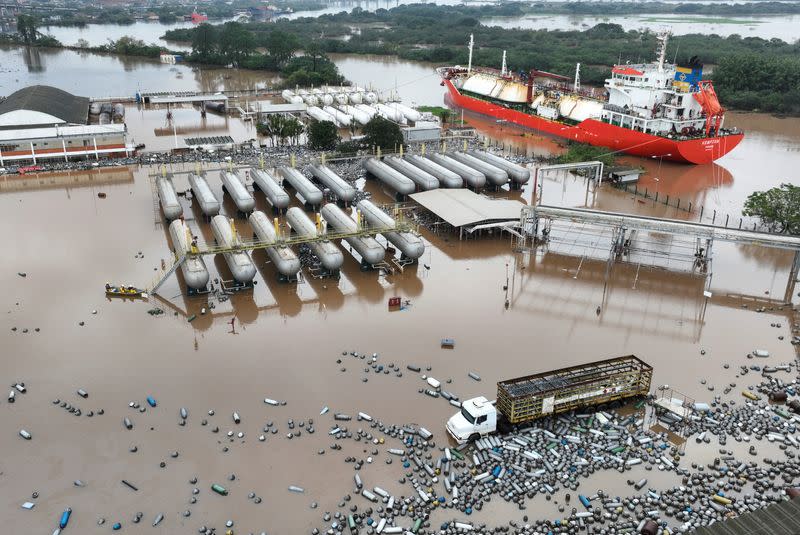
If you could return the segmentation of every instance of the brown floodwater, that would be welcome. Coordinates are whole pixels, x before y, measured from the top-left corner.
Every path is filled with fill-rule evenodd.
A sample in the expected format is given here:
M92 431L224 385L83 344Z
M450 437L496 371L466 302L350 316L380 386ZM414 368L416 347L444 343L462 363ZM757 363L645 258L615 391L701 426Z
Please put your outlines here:
M753 363L745 355L757 347L771 351L770 364L792 361L790 309L764 300L782 298L791 256L782 251L715 243L711 300L703 299L704 280L693 273L669 273L640 264L615 265L606 281L606 262L581 249L515 256L508 235L459 242L457 236L421 230L428 247L420 263L395 276L362 270L346 249L341 279L315 279L306 273L299 283L281 283L264 253L252 254L258 270L255 289L222 302L212 297L186 297L181 275L174 276L150 302L111 300L102 294L105 281L148 287L171 256L171 244L154 200L151 176L159 170L147 166L0 177L0 211L6 252L0 256L0 375L7 384L22 379L29 389L12 404L0 400L0 515L8 532L51 533L63 508L72 507L71 531L89 533L101 517L132 532L177 533L234 520L236 533L292 534L323 526L322 512L335 510L341 497L352 490L353 469L346 456L366 457L373 447L345 440L341 452L328 449L332 413L364 411L388 423L420 423L435 433L437 444L445 444L444 422L455 410L449 403L419 394L425 383L405 365L431 366L430 373L463 398L494 394L496 380L623 354L635 354L655 366L654 387L665 383L702 402L716 396L735 399L751 378L736 377L739 366ZM745 142L715 165L694 167L631 159L649 171L640 185L735 217L748 193L787 181L798 183L800 128L797 120L731 113L727 121L748 130ZM543 202L681 218L698 216L606 187L588 194L583 180L553 172L544 176ZM246 125L189 108L177 109L173 132L161 111L128 110L129 127L138 142L168 147L177 137L226 129L238 137L252 137ZM464 120L510 151L541 155L561 152L561 142L466 114ZM386 466L386 449L401 445L390 440L360 473L365 484L408 496L411 487L397 483L404 471L397 462ZM523 512L497 499L473 517L494 524L531 517L559 518L556 504L538 497ZM343 351L378 352L380 364L396 363L404 377L364 372L365 361L340 356ZM596 474L582 485L627 495L626 479L641 474L636 470L623 478L616 472ZM317 432L288 440L286 419L313 419ZM211 232L194 206L183 205L189 225L203 240L211 241ZM687 458L708 463L718 448L686 444ZM230 278L223 259L205 259L213 278ZM142 414L127 406L152 394L159 406ZM50 402L58 397L84 410L77 418ZM402 311L389 311L386 300L397 294L410 302ZM660 488L676 484L672 474L647 473ZM218 163L202 164L219 196ZM393 200L370 180L365 186L379 203ZM280 432L257 441L266 421L273 421ZM229 497L216 496L208 487L216 481L231 489ZM187 166L175 166L177 188L184 189ZM530 184L521 191L504 194L531 203ZM199 477L197 505L190 505L192 476ZM36 491L40 494L32 511L19 508ZM180 406L190 410L187 426L178 426ZM227 441L227 430L244 431L245 440ZM439 349L443 337L455 338L455 350ZM286 407L264 405L264 397L287 401ZM146 513L141 525L129 523L136 510ZM264 499L260 506L245 498L251 490ZM166 516L157 530L149 527L158 512ZM436 512L434 525L453 514L448 510ZM34 435L30 442L16 435L23 427ZM287 492L289 484L306 488L304 495ZM139 486L136 493L120 484L123 478ZM135 429L124 430L122 418L131 417ZM88 418L85 412L101 408L106 414ZM237 229L246 236L247 222L237 219ZM773 447L763 444L759 455L771 456ZM481 374L481 383L467 378L469 370ZM722 394L728 383L739 383L730 395ZM74 393L81 387L90 393L85 401ZM226 198L222 209L233 215L233 204ZM428 102L442 97L437 83ZM243 417L239 426L230 419L234 410ZM155 306L166 314L147 314ZM268 208L260 193L257 206Z

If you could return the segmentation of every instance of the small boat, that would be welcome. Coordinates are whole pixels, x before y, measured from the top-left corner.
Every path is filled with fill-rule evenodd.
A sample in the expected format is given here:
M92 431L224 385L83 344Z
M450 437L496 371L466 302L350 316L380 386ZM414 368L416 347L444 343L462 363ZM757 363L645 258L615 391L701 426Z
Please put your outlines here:
M135 287L122 285L118 286L113 286L107 283L105 286L105 291L107 296L112 297L147 298L149 297L146 291Z

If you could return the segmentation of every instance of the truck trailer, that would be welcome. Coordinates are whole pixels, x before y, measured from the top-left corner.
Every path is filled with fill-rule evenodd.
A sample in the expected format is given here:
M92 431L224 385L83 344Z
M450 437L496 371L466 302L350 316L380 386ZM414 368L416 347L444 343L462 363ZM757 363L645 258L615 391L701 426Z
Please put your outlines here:
M447 432L457 443L464 443L498 431L502 432L514 425L523 425L544 417L579 409L584 410L604 403L647 395L651 389L652 367L634 355L628 355L497 382L497 400L491 401L482 396L466 400L462 403L461 410L447 421Z

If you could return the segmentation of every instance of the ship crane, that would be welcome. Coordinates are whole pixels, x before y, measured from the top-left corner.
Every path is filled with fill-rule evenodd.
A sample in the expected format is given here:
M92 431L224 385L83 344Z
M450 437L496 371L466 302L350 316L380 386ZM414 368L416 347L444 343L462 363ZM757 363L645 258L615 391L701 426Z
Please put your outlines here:
M573 90L576 93L578 93L580 89L580 68L581 64L577 62L576 66L575 77L574 81Z

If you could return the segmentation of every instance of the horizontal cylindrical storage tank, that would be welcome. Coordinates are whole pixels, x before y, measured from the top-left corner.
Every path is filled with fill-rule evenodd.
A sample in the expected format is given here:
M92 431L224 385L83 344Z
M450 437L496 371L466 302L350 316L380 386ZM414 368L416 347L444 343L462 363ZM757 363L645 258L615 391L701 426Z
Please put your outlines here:
M92 102L89 107L89 113L92 115L99 115L101 112L101 104L97 102Z
M366 114L371 118L378 114L378 111L373 107L367 104L359 104L355 106L355 107L360 110Z
M415 260L421 257L424 252L424 243L420 237L410 232L396 232L382 231L383 236L391 243L395 246L408 258ZM358 203L357 207L370 226L378 228L389 228L395 226L395 220L369 200L363 200Z
M301 97L304 102L310 107L315 107L319 104L318 98L314 95L306 94ZM308 112L311 114L311 109L309 108ZM317 110L321 111L318 107Z
M375 158L371 158L364 161L364 168L385 184L400 194L406 195L414 192L416 188L413 181Z
M378 102L378 98L376 94L375 93L370 91L371 92L366 92L363 97L363 100L367 103L376 103Z
M290 202L290 197L277 182L279 181L267 171L253 168L250 172L256 186L263 192L270 203L275 208L282 209L287 207Z
M382 162L409 178L423 190L430 190L439 188L439 182L437 178L423 170L410 164L402 159L397 157L386 157Z
M330 114L315 106L308 105L310 106L306 109L306 113L313 119L317 121L327 121L330 123L336 123L336 119Z
M505 170L513 181L520 184L524 184L529 181L531 174L530 169L524 167L488 152L475 150L468 153L472 156L496 167Z
M484 174L488 182L494 185L499 186L508 182L509 178L508 173L502 169L482 161L468 154L461 152L456 152L451 154L452 158Z
M441 186L448 188L461 188L464 183L463 179L457 174L438 164L427 158L416 155L407 155L406 161L437 178Z
M224 113L227 105L223 102L205 102L205 109L219 113Z
M100 105L101 106L100 113L107 113L110 115L113 111L113 107L112 103L108 102L105 102Z
M421 120L422 116L421 113L414 109L404 105L400 103L393 103L389 105L402 113L405 118L411 121L415 122Z
M338 270L341 266L343 262L343 256L341 251L329 240L322 241L310 242L309 245L314 255L319 258L324 268L330 271ZM314 237L318 236L316 227L303 210L297 207L292 207L287 210L286 216L286 220L289 225L298 235L303 236Z
M400 123L404 122L404 115L398 110L389 105L379 103L374 105L378 112L387 119Z
M182 215L183 210L176 193L171 179L166 177L159 177L157 180L157 186L158 194L163 213L168 220L172 220L176 219Z
M329 106L333 104L334 100L334 99L333 95L326 93L324 94L317 95L321 102L324 106Z
M301 172L294 168L286 166L282 166L278 170L283 179L291 185L303 199L306 204L317 206L322 202L323 196L322 191L313 184L310 179L304 176Z
M363 100L363 93L359 91L354 91L356 92L351 92L347 95L350 102L350 103L355 104L360 104Z
M231 197L240 212L250 213L255 207L255 201L253 197L236 174L226 171L221 171L221 178L224 188Z
M111 114L107 112L101 112L98 117L98 122L100 125L104 125L112 123L111 122Z
M484 186L486 182L486 176L482 173L451 158L443 154L436 153L428 156L431 160L443 167L459 175L468 186L478 189Z
M209 279L209 273L202 257L200 256L187 256L181 266L181 270L186 284L191 288L196 290L205 289ZM173 246L179 257L191 252L191 246L193 239L188 226L182 219L177 219L170 224L169 231Z
M338 93L334 95L335 100L337 104L343 106L343 105L347 105L349 101L348 94L346 93Z
M354 106L347 105L343 105L339 107L343 112L353 117L355 121L362 125L364 125L368 123L372 116L360 109Z
M266 248L266 252L278 271L278 272L287 277L293 277L299 272L301 267L300 260L291 248L284 246L275 246ZM249 221L255 234L260 241L267 243L277 243L278 236L273 223L262 211L254 211L249 217Z
M192 191L194 196L197 200L203 214L210 217L219 213L220 209L220 203L213 193L204 176L190 173L188 179Z
M303 98L299 96L294 94L291 90L284 90L281 95L284 100L289 103L299 104L303 102Z
M125 109L123 105L124 104L118 103L113 105L113 117L117 118L121 118L124 117L125 113Z
M250 283L256 274L256 269L248 253L243 251L224 252L223 255L235 280L240 283ZM226 217L222 215L215 215L211 221L211 229L218 244L223 247L232 247L238 243L238 239L235 235L233 230L231 221Z
M330 189L331 192L340 200L346 202L350 202L354 199L357 192L355 188L326 166L322 165L310 165L306 170L311 174L320 182Z
M341 126L349 126L352 122L352 117L349 115L331 106L325 106L323 109L324 112L334 117L337 123Z
M373 237L367 236L361 237L349 237L345 239L359 254L362 258L362 262L373 265L383 260L385 256L385 250ZM320 212L322 216L332 227L341 232L355 232L359 229L357 223L346 213L334 204L328 204L323 206Z

